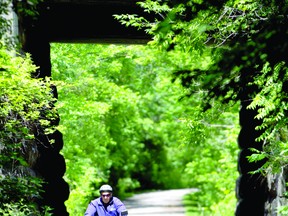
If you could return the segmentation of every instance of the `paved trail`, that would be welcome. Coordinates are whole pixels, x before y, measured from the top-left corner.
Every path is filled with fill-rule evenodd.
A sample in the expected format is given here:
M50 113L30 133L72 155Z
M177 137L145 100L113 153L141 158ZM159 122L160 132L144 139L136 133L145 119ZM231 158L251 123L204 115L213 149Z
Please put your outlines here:
M183 206L182 201L184 195L196 191L196 189L176 189L174 190L168 190L162 191L150 192L134 195L134 196L123 201L127 208L129 216L163 216L167 215L172 216L185 216L185 210Z

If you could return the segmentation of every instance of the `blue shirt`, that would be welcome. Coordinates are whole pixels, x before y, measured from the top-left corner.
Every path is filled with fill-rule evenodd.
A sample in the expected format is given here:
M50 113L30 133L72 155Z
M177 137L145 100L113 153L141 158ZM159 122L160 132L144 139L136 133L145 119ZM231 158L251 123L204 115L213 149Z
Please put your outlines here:
M107 208L105 209L104 205L101 200L101 197L100 197L96 199L92 201L91 201L87 208L85 213L84 216L120 216L122 211L126 210L126 208L124 204L116 197L112 197L109 202Z

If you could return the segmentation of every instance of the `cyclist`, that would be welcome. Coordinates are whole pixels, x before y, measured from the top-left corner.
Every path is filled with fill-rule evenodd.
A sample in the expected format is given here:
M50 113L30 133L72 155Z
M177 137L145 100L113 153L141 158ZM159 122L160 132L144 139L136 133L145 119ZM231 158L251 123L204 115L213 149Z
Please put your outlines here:
M100 195L101 196L96 199L91 201L88 206L84 215L85 216L124 216L128 215L128 212L125 206L122 201L118 198L117 197L113 197L113 190L111 186L107 184L103 184L99 189Z

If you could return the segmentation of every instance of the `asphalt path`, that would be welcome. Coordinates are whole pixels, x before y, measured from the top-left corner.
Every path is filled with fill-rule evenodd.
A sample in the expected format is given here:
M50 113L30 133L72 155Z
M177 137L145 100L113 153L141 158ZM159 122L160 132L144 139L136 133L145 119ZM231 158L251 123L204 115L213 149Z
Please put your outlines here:
M128 216L162 216L166 215L175 216L185 216L185 209L183 205L183 198L185 194L193 193L197 189L175 189L173 190L169 190L150 192L143 193L134 195L134 196L127 199L123 201L125 205L128 210Z

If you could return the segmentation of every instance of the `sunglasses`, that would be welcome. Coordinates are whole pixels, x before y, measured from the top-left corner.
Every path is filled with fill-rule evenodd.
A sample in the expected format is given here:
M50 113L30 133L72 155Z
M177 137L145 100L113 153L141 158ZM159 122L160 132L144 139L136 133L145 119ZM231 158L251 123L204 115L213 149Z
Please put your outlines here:
M110 197L112 195L110 194L103 194L100 196L105 197Z

